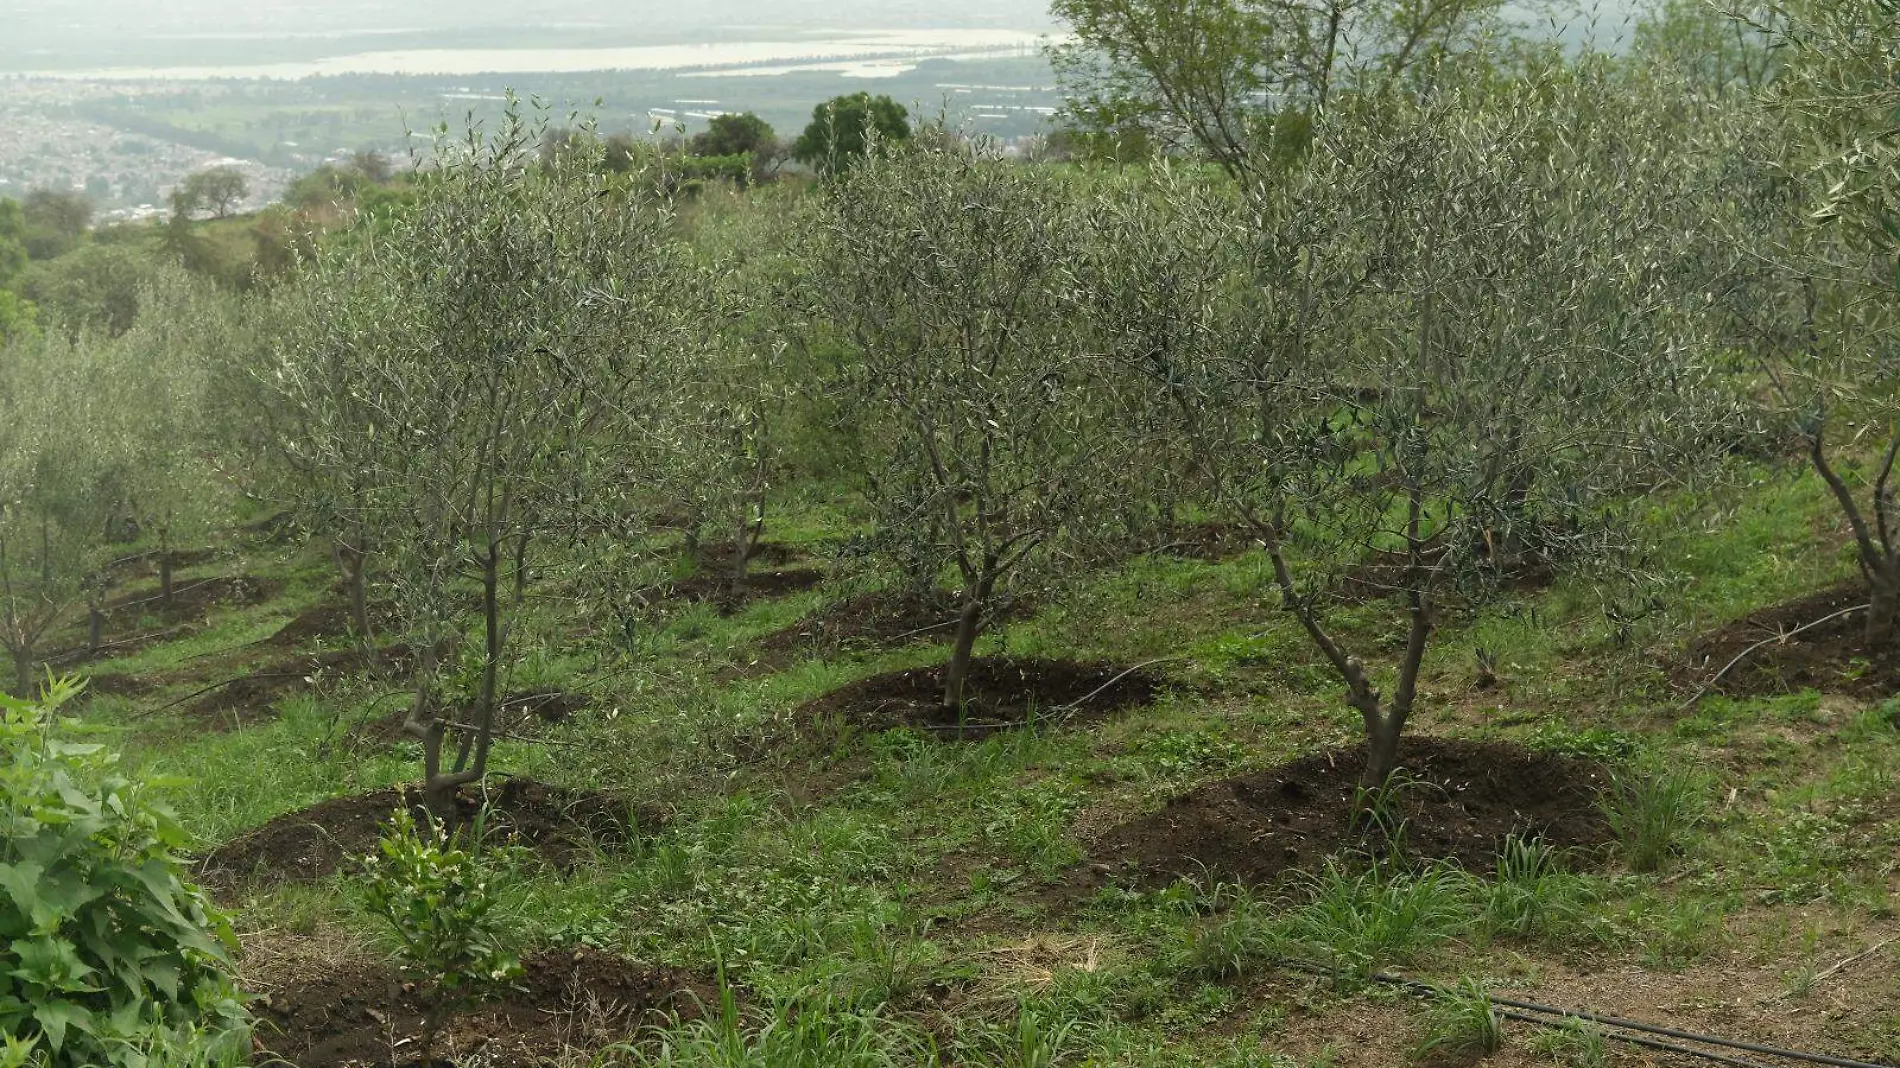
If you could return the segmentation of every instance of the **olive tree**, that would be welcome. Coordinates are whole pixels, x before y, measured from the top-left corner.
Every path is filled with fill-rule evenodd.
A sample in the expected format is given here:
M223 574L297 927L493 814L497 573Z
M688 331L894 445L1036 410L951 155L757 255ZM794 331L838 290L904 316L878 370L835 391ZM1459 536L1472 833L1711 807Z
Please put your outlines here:
M1437 55L1469 44L1490 26L1501 0L1055 0L1052 11L1072 27L1073 37L1052 49L1052 59L1068 101L1067 114L1085 130L1112 136L1136 133L1171 150L1197 150L1238 180L1257 179L1275 170L1277 153L1260 151L1263 144L1302 140L1310 117L1323 111L1339 92L1371 90L1426 68Z
M958 622L942 700L949 707L960 707L973 649L1005 583L1060 575L1103 512L1098 500L1103 471L1114 469L1118 436L1092 385L1073 273L1087 242L1081 202L1058 176L997 161L951 138L927 138L908 151L875 154L838 180L808 237L810 309L852 348L837 385L853 399L866 442L865 489L877 512L881 555L899 568L920 553L925 575L951 567L959 580Z
M1900 96L1892 71L1900 40L1900 10L1885 0L1793 0L1768 4L1750 25L1772 36L1784 66L1764 95L1777 124L1748 147L1770 176L1730 220L1746 261L1759 268L1733 291L1732 309L1749 329L1745 342L1771 381L1773 395L1805 445L1808 459L1852 528L1855 559L1868 586L1867 640L1874 648L1891 648L1900 637L1900 495L1895 481L1900 455L1900 303L1900 139L1892 123Z
M624 177L606 175L596 145L537 162L535 125L511 111L491 136L472 129L464 140L442 139L415 206L379 220L363 241L333 244L308 268L300 284L335 315L335 328L288 335L280 343L270 375L287 410L319 436L308 444L306 465L323 473L312 487L340 517L373 537L399 614L417 650L414 701L404 729L423 744L427 802L445 812L457 788L485 776L512 616L528 590L522 573L533 537L584 519L593 493L614 494L614 482L634 475L610 466L621 444L653 429L626 422L651 412L642 399L668 391L661 374L674 357L657 294L669 278L668 212ZM445 744L454 723L441 704L443 660L468 621L456 590L465 581L476 585L479 676L472 718L451 753ZM349 501L339 498L333 472L359 464L360 483Z
M1397 767L1428 651L1451 592L1481 598L1530 561L1615 573L1635 547L1623 504L1632 488L1661 485L1717 416L1695 358L1697 219L1707 170L1682 143L1694 115L1667 124L1652 117L1659 93L1594 66L1552 69L1513 85L1441 71L1442 86L1425 94L1375 93L1339 102L1320 129L1312 157L1277 188L1254 188L1236 208L1178 181L1127 202L1123 260L1100 317L1134 320L1116 333L1118 362L1165 395L1222 501L1265 547L1279 599L1343 683L1369 742L1364 784L1379 787ZM1404 637L1393 663L1378 665L1338 621L1342 578L1368 577L1397 609ZM1141 320L1190 323L1161 349ZM1190 243L1188 256L1153 257L1156 242ZM1146 308L1115 293L1152 293Z
M114 483L125 454L122 384L129 369L118 358L125 350L97 338L48 334L15 343L0 354L0 641L13 659L15 696L32 697L43 641L83 599L105 559L107 527L116 503Z

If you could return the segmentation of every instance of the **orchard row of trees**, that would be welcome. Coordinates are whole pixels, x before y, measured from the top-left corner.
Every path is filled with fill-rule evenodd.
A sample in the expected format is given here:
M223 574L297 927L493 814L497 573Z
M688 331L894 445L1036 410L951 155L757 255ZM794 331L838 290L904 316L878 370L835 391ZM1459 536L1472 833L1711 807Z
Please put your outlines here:
M530 598L578 598L590 609L638 613L642 559L663 525L727 545L733 586L775 509L801 480L847 478L872 528L861 544L888 581L951 593L959 610L943 702L957 706L978 643L1009 591L1058 585L1160 540L1192 510L1220 512L1262 545L1274 576L1268 598L1308 636L1366 725L1371 786L1396 767L1424 665L1450 605L1482 599L1528 570L1576 569L1612 596L1645 573L1654 495L1705 484L1792 432L1850 520L1869 593L1868 640L1892 649L1900 603L1894 343L1893 87L1881 63L1900 36L1882 0L1779 8L1745 30L1778 43L1774 72L1716 85L1677 64L1476 48L1484 5L1449 4L1429 21L1335 25L1307 62L1261 53L1218 69L1253 72L1219 94L1247 103L1245 121L1209 117L1177 128L1234 135L1136 166L1058 168L1004 164L993 147L929 125L900 138L865 120L823 184L681 198L663 156L630 157L587 131L550 139L530 116L442 142L409 191L309 247L283 287L215 315L182 290L123 337L49 337L8 350L24 431L0 422L0 565L12 633L42 635L100 568L111 516L135 512L160 530L192 478L282 501L333 548L364 640L380 594L417 655L407 730L422 743L432 803L483 774L515 624ZM1092 60L1156 128L1176 121L1157 59L1100 45ZM1361 648L1340 621L1343 576L1381 585L1399 642ZM97 384L69 391L35 367L97 368ZM207 423L153 418L159 389L167 410L210 414ZM1379 42L1377 63L1349 59L1338 44ZM59 435L74 418L125 434ZM37 655L30 638L9 638L24 673ZM1159 11L1118 7L1120 18L1163 24ZM192 456L189 469L151 466L159 454Z

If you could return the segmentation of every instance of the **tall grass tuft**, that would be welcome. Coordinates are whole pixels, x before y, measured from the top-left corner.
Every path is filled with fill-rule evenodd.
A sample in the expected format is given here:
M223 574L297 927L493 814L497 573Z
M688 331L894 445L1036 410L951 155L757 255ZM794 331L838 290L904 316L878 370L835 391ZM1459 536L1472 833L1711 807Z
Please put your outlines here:
M1640 762L1616 773L1603 799L1603 813L1622 845L1629 864L1637 872L1656 872L1677 852L1687 833L1700 823L1705 814L1706 778L1700 774L1674 769L1654 760Z

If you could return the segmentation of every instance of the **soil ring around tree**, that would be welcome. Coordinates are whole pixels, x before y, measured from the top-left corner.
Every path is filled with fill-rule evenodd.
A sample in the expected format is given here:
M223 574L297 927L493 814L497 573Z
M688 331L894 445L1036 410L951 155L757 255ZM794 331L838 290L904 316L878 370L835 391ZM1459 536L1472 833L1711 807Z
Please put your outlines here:
M844 686L801 706L794 715L801 730L824 731L843 727L860 731L880 731L903 728L920 730L942 741L976 741L1000 732L1032 725L1099 719L1116 711L1152 703L1165 686L1165 680L1149 671L1116 665L1044 659L979 658L972 661L966 683L964 709L946 709L943 704L945 664L877 675Z
M1870 602L1865 583L1854 581L1755 611L1692 640L1674 663L1666 665L1673 682L1684 688L1734 696L1772 696L1809 689L1874 700L1900 695L1900 647L1881 649L1868 645L1865 612L1853 612L1793 634L1829 616ZM1749 654L1718 680L1711 681L1745 651Z
M142 588L109 601L104 608L108 624L115 627L124 622L136 623L141 618L149 616L173 622L193 621L205 618L214 607L239 608L262 604L280 595L285 587L281 581L248 575L240 575L198 580L175 581L172 604L164 605L161 592L155 588Z
M911 642L948 642L952 637L959 609L950 593L929 595L900 591L877 591L858 595L836 603L760 640L760 647L769 654L807 654L818 651L895 646ZM1021 620L1033 615L1036 605L1025 598L1012 598L1001 603L991 614L991 623Z
M498 703L495 725L496 734L517 741L537 741L536 734L546 727L564 723L591 710L594 702L586 695L564 691L539 691L510 694ZM414 739L402 730L410 711L404 708L359 724L350 732L351 743L358 749L384 748ZM459 723L472 723L478 714L474 710L466 708L450 712L450 718ZM459 732L451 728L449 736L452 745Z
M758 541L750 547L747 559L754 564L763 565L769 569L783 568L809 558L799 548L782 542L770 541ZM734 553L734 542L725 541L701 545L696 564L703 570L717 572L730 567Z
M350 869L374 850L393 813L402 806L423 814L420 787L405 786L328 800L276 818L213 849L196 864L199 877L216 890L310 882ZM505 778L488 782L485 839L491 844L523 846L559 868L575 865L601 848L613 848L661 828L666 820L657 812L637 809L623 798L608 793L571 790L526 778ZM476 787L466 787L458 794L453 829L469 827L482 811L483 793Z
M1394 844L1418 862L1449 861L1479 873L1491 871L1508 837L1538 838L1554 849L1588 851L1603 846L1612 838L1598 800L1611 775L1603 765L1499 743L1412 736L1402 744L1403 784L1398 790L1398 813L1404 825L1399 839L1355 825L1353 817L1365 746L1314 753L1277 767L1211 783L1174 798L1159 811L1128 821L1101 834L1089 849L1093 862L1079 869L1066 896L1083 897L1109 882L1152 887L1183 877L1221 879L1264 888L1291 872L1314 873L1340 853L1388 854Z
M407 645L396 645L367 655L359 649L342 649L284 658L258 667L249 674L210 689L183 705L182 712L212 730L231 730L275 718L274 704L284 697L311 690L328 678L370 670L399 671L414 655Z
M344 600L326 600L305 610L266 640L264 644L274 647L294 647L314 642L348 638L352 632L353 625L349 605ZM395 622L395 610L389 605L371 604L369 611L372 628L389 627Z
M638 1040L650 1029L673 1021L697 1019L720 1004L717 985L703 975L637 963L587 947L543 952L524 958L522 976L496 995L457 1014L438 1038L433 1065L480 1065L486 1068L520 1068L566 1062L569 1053L581 1060L607 1046ZM358 959L283 983L256 1006L258 1064L289 1063L304 1068L356 1066L419 1068L417 1044L424 1029L424 1005L417 990L389 966Z
M808 591L819 586L826 577L824 571L814 568L793 568L784 570L749 573L741 593L735 597L730 587L730 575L714 572L701 573L669 584L664 591L665 598L691 603L712 602L723 616L734 614L753 602L778 598Z

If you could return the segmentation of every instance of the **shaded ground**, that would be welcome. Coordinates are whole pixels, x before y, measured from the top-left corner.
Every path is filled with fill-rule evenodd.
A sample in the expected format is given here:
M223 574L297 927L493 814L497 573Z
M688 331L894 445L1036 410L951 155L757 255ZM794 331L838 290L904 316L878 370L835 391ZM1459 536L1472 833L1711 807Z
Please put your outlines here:
M1442 605L1455 606L1480 594L1497 592L1532 593L1548 589L1555 581L1556 569L1549 560L1531 552L1509 562L1508 566L1479 577L1476 581L1486 583L1482 587L1452 585L1441 587L1436 596ZM1380 600L1405 592L1404 582L1410 562L1403 553L1379 550L1340 578L1335 594L1343 603L1358 604ZM1427 564L1443 555L1442 549L1432 549L1426 555Z
M495 727L497 736L532 742L539 727L563 722L592 708L591 700L584 695L560 691L515 694L504 697L498 706ZM393 745L410 738L402 731L410 710L404 708L362 724L351 732L353 743L374 747ZM453 719L463 723L473 722L477 714L471 708L453 712ZM452 745L459 732L451 729L449 736Z
M135 590L108 602L105 610L109 627L118 627L148 616L172 622L192 621L205 618L213 607L236 608L264 603L281 594L284 585L276 580L247 575L240 575L191 581L179 580L174 585L172 604L164 605L161 592L156 588Z
M288 657L259 667L247 675L209 689L184 704L183 711L210 726L222 729L234 729L275 716L275 704L286 696L311 690L330 678L371 669L400 670L414 654L407 645L397 645L368 655L355 648Z
M742 592L736 597L730 587L730 575L715 572L703 573L673 582L667 588L665 596L690 603L712 602L724 613L735 612L750 603L807 591L818 586L825 578L824 572L814 568L795 568L779 571L760 571L749 574Z
M196 867L206 883L226 888L240 883L269 884L315 881L354 865L356 859L372 851L393 811L406 804L420 812L420 791L414 787L399 787L325 801L277 818L212 850ZM663 821L653 814L637 814L624 800L611 794L573 791L524 778L511 778L490 784L487 841L525 846L556 865L575 863L597 847L610 847L627 842L638 830L655 828ZM466 825L481 809L481 794L466 787L458 798L458 825Z
M266 644L279 647L293 647L316 641L345 638L350 636L353 627L349 606L345 600L327 600L304 611L269 638ZM389 626L394 618L394 611L389 606L372 604L370 608L370 620L372 631Z
M1168 535L1163 543L1152 549L1155 553L1208 562L1217 563L1243 555L1257 545L1257 538L1249 529L1240 524L1221 521L1204 521L1179 526Z
M546 951L523 960L523 976L494 999L457 1016L438 1041L437 1063L504 1067L548 1064L567 1052L586 1053L639 1037L643 1029L666 1023L673 1016L692 1020L719 1003L716 985L690 973L635 963L585 947L572 951ZM357 959L287 981L256 1007L260 1065L279 1059L304 1068L350 1065L404 1065L416 1063L417 1041L423 1030L423 1006L414 990L393 968Z
M889 646L911 641L949 641L959 609L950 595L926 596L911 592L879 591L858 595L832 605L762 639L760 647L769 653L831 653L845 648ZM1014 621L1033 614L1034 604L1018 598L1005 603L992 614L992 622Z
M1791 633L1845 609L1868 603L1866 586L1854 581L1748 614L1690 642L1679 661L1668 666L1673 679L1684 687L1737 696L1778 694L1812 689L1878 700L1900 693L1900 649L1870 649L1865 638L1865 613L1853 613L1797 634ZM1770 643L1755 650L1712 685L1711 680L1737 657L1762 642Z
M799 707L797 721L818 730L840 726L869 731L909 728L927 731L946 740L978 740L1000 731L1040 722L1098 718L1113 711L1151 703L1165 684L1159 676L1117 665L1036 659L979 658L972 663L965 690L966 706L959 712L942 706L944 667L940 665L878 675L852 683Z
M1354 828L1352 818L1364 747L1313 754L1272 769L1214 783L1175 798L1160 811L1119 825L1100 836L1090 849L1096 863L1084 879L1097 886L1118 873L1146 883L1211 873L1255 886L1267 885L1288 871L1317 871L1329 856L1346 849L1386 850L1386 837ZM1590 848L1606 842L1610 836L1595 802L1609 775L1601 766L1503 744L1415 737L1407 740L1402 756L1412 783L1400 791L1405 851L1420 859L1447 859L1479 872L1490 869L1508 835L1537 836L1556 848Z

